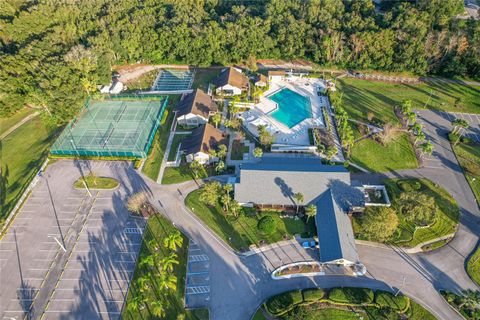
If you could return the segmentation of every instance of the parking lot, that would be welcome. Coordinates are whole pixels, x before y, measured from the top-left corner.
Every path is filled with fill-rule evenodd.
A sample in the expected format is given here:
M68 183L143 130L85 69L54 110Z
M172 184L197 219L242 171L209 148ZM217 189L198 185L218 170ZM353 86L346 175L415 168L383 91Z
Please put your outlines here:
M456 113L442 112L442 113L449 121L453 121L456 117L457 118L465 120L469 123L470 127L466 130L465 131L465 136L471 139L476 142L480 142L480 115L478 114Z
M433 154L424 156L423 168L436 169L443 169L451 165L454 160L449 158L453 155L450 150L450 143L447 138L447 134L453 129L451 122L456 118L464 119L468 121L470 128L466 129L464 135L473 141L480 142L480 115L460 113L451 113L442 111L418 110L416 112L418 117L417 121L424 126L423 130L427 139L433 143L434 149Z
M0 242L0 282L2 286L0 293L0 317L5 318L22 319L27 315L33 318L56 319L106 319L119 318L124 302L142 239L144 219L130 216L124 205L127 196L134 188L129 184L135 182L135 173L130 164L119 162L99 162L88 168L70 161L61 161L50 166L21 209L5 236ZM116 177L122 183L118 189L109 191L92 191L91 196L84 190L73 189L73 183L80 175L81 170L92 170L99 175Z
M188 261L186 280L185 304L187 308L194 308L207 307L210 300L210 263L209 258L199 246L194 241L190 240L189 244Z

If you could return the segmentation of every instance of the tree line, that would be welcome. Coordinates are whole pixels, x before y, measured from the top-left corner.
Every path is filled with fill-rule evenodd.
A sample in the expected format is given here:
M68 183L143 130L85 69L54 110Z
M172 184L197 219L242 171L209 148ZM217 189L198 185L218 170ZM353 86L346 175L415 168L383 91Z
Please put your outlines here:
M0 115L7 115L27 104L44 109L45 116L51 123L60 124L70 119L78 110L85 96L94 93L98 84L109 82L112 65L141 62L146 63L184 63L202 66L247 62L262 58L278 58L287 59L304 58L325 66L335 66L343 68L368 69L478 78L480 74L480 22L472 19L464 20L455 17L463 11L463 0L384 1L382 8L375 8L373 1L353 0L308 0L231 1L211 0L196 1L182 0L124 0L60 1L6 0L0 6Z

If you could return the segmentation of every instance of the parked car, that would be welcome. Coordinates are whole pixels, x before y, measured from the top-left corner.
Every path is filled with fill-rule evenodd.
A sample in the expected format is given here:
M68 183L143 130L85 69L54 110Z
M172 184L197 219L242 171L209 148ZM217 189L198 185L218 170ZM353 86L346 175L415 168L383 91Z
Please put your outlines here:
M307 249L310 248L315 248L316 246L316 242L312 240L313 241L306 241L302 243L302 247Z

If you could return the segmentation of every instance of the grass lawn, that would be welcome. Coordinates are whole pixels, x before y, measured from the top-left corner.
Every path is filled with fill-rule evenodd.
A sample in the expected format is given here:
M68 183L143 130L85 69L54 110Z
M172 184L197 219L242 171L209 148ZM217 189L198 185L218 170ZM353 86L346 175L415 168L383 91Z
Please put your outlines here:
M276 223L277 228L275 232L271 234L264 234L258 230L257 223L267 212L255 214L250 214L248 210L244 210L245 213L236 218L230 215L225 216L221 207L219 204L211 208L198 199L203 190L199 189L194 191L187 196L185 200L187 207L218 235L228 243L236 250L248 249L250 245L254 244L258 245L262 240L268 243L273 243L282 240L285 235L292 236L296 234L301 234L304 236L313 236L315 233L314 219L311 218L307 226L302 220L288 219L281 219L276 212L270 212Z
M10 116L5 118L0 118L0 136L16 124L22 120L22 119L35 112L37 110L30 108L22 108L22 109L17 111L17 112Z
M370 138L364 139L356 143L352 148L351 161L369 170L377 172L382 172L394 170L414 168L418 167L418 162L415 153L406 133L402 133L386 146L384 146L378 142Z
M424 192L428 195L434 197L438 208L436 222L430 227L426 228L416 229L414 225L405 221L405 219L399 214L400 223L399 228L401 230L393 240L393 242L399 245L409 247L413 247L423 242L447 235L454 232L459 218L459 208L452 196L445 190L426 179L389 179L384 181L388 191L390 199L395 207L395 201L399 196L401 191L397 183L399 181L406 181L414 183L416 181L420 183L421 187L418 191Z
M435 317L427 310L422 306L414 301L414 300L410 299L410 307L408 311L407 310L408 319L415 320L436 320L436 317Z
M319 309L311 310L306 314L301 314L305 316L302 320L359 320L361 316L366 316L362 312L360 317L360 314L356 312L347 310L332 308L328 308L323 308Z
M48 149L53 141L55 134L55 130L46 128L38 116L23 125L1 141L1 161L2 175L0 182L7 181L0 184L1 206L0 225L3 224L5 217L15 205L25 189L43 163L48 153Z
M184 308L184 296L187 258L188 250L188 239L183 235L183 246L177 250L179 264L174 265L173 272L177 279L176 290L168 289L160 289L157 280L163 271L159 268L155 267L151 269L147 266L137 264L128 293L124 310L122 315L122 319L150 319L155 318L148 307L150 302L158 300L162 302L166 312L164 319L172 320L176 320L180 314L185 314L185 319L190 320L204 320L208 319L208 310L195 310L186 312ZM171 253L163 245L163 239L176 230L169 221L159 215L154 215L149 218L140 251L139 257L139 261L148 256L153 256L155 252L156 247L160 256L156 259L160 259ZM141 310L132 310L129 306L134 298L140 294L137 281L141 277L148 279L149 287L144 294L147 299L146 307Z
M189 134L175 134L173 139L168 157L168 161L175 161L176 156L178 148L180 144L188 135Z
M479 285L480 285L480 246L478 247L477 247L475 252L469 259L467 263L467 271L471 278Z
M412 100L414 108L423 108L428 101L427 108L458 112L475 113L480 113L480 89L475 87L457 84L443 83L424 83L419 85L379 82L347 78L343 78L337 80L337 86L343 94L342 100L345 109L349 114L354 119L367 121L367 112L371 112L379 119L385 122L391 121L397 123L398 121L393 110L394 106L400 104L402 100L408 99Z
M83 178L81 178L74 183L74 188L84 189L86 184L89 189L112 189L116 188L119 184L119 182L115 179L107 177L98 177L90 175L88 175ZM85 181L85 184L82 182Z
M192 86L193 89L198 88L204 90L202 91L207 91L209 83L211 83L218 75L221 71L223 69L219 68L197 68L196 71L195 77Z
M465 176L472 189L475 196L478 204L480 205L480 144L466 144L460 143L453 147L453 148L458 160L461 167L463 168Z
M156 182L167 144L172 122L173 122L174 116L173 109L176 105L180 98L180 95L170 95L166 112L168 112L166 120L163 124L161 124L155 135L154 140L150 149L143 168L142 172Z
M233 140L232 147L231 156L231 160L243 160L243 154L249 152L249 147L240 142L240 140Z

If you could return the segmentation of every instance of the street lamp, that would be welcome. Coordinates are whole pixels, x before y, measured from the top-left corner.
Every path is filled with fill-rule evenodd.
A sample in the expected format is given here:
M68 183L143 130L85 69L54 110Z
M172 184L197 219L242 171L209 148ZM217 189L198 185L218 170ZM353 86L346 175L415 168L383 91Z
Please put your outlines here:
M63 244L59 241L57 237L53 235L48 235L49 238L53 238L58 244L65 253L66 251L66 249Z

